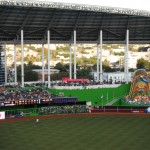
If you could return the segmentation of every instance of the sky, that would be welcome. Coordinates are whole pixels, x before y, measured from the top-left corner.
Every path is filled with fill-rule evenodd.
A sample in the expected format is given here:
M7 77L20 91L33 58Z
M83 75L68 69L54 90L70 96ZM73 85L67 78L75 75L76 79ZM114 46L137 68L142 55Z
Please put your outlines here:
M117 7L124 8L137 9L142 10L146 10L150 11L150 0L35 0L38 1L43 1L47 2L45 1L56 2L61 2L70 3L85 4L93 5L106 6Z

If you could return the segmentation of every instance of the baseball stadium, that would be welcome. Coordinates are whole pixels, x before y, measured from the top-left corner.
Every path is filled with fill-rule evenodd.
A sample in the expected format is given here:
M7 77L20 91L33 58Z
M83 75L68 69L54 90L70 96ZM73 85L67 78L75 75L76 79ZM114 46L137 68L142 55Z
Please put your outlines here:
M0 150L25 150L29 149L34 150L94 150L98 149L105 150L144 150L150 148L149 140L150 136L149 132L150 116L150 74L149 70L145 68L136 70L132 73L131 80L129 80L128 56L129 48L129 43L136 44L149 44L150 36L150 12L142 10L109 7L103 6L68 3L53 2L12 0L1 0L0 3L0 130ZM103 78L102 58L103 44L125 44L124 69L124 82L112 83L105 84ZM72 52L68 49L70 56L69 77L64 77L61 82L56 87L51 79L51 69L50 65L51 57L51 44L67 44L73 47L73 63L71 59ZM85 44L83 43L93 44L97 44L97 75L96 82L92 82L88 79L79 79L77 72L77 57L76 53L77 49L77 44ZM28 83L24 81L25 77L24 71L24 44L41 44L42 64L42 82ZM6 49L5 47L10 44L14 45L14 82L10 84L8 80ZM20 45L21 59L21 82L18 81L17 76L16 51L16 45ZM46 45L48 50L47 63L48 77L46 82L44 74L44 45Z

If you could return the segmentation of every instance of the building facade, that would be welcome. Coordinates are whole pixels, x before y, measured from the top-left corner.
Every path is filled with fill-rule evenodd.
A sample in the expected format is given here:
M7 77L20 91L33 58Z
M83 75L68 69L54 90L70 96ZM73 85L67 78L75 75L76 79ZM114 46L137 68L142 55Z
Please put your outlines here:
M107 72L103 73L103 80L104 82L108 82L112 84L118 83L121 82L119 83L125 82L125 73L123 72ZM91 72L91 75L93 75L95 82L97 79L97 72ZM132 78L132 74L134 73L130 72L129 71L128 78L129 78L129 82L130 82Z

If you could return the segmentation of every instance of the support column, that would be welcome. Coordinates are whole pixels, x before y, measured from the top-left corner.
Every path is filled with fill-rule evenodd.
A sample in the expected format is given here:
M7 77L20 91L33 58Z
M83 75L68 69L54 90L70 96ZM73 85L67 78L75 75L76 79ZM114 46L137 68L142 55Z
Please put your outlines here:
M42 83L46 82L45 81L44 66L44 44L42 44Z
M126 44L124 47L124 80L126 83Z
M47 33L47 37L48 51L48 87L49 89L51 85L50 82L50 31L48 29Z
M126 58L125 65L126 67L124 68L126 68L125 81L127 84L129 82L128 71L128 63L129 55L128 57L129 49L129 31L127 28L126 33L126 54L125 52Z
M6 54L7 56L6 48L6 44L4 44L4 48L5 54L4 52L5 58L5 84L7 84L7 58Z
M16 57L16 44L14 44L14 81L16 85L17 83L17 69L16 60L17 62Z
M74 30L74 79L76 79L76 30Z
M99 45L97 43L97 82L99 82Z
M72 79L72 52L71 43L70 46L70 61L69 66L70 64L69 68L70 72L69 70L69 78Z
M23 38L23 30L21 30L21 86L24 87L24 46L23 43L24 45Z
M124 80L126 83L126 43L124 46Z
M102 30L100 30L100 82L103 83L103 78L102 75L103 77L102 66L102 43L103 45L102 40Z

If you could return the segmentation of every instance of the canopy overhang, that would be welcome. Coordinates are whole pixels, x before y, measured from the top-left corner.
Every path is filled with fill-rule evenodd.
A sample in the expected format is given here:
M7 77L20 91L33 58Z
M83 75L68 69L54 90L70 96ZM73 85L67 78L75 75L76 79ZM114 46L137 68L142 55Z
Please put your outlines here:
M150 11L135 10L129 9L96 6L75 4L58 3L50 2L39 2L8 0L2 0L0 3L0 42L8 44L20 43L21 37L21 30L25 31L24 32L24 43L32 43L36 44L47 43L47 30L50 30L50 43L66 43L70 44L73 43L73 31L76 30L77 36L77 43L93 43L98 44L100 40L99 41L100 30L104 31L103 32L103 43L120 43L125 44L126 32L127 28L129 31L129 37L130 43L141 44L150 43Z

